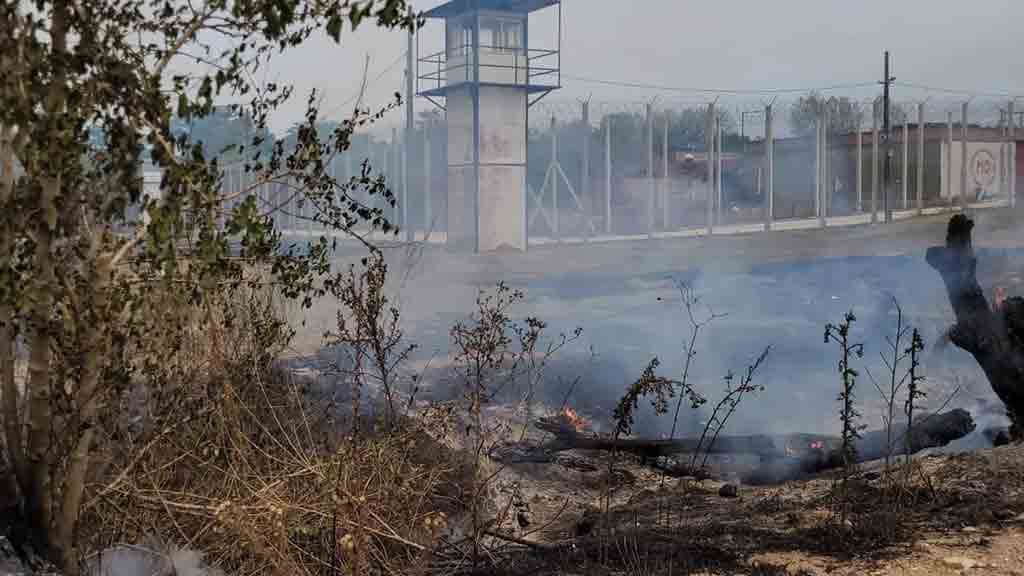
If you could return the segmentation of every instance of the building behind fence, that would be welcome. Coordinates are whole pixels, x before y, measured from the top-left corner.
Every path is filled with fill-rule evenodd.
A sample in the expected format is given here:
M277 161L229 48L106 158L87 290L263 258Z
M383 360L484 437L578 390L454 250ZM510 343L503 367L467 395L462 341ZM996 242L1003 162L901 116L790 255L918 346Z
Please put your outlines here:
M787 221L811 221L828 226L829 219L853 217L882 222L896 213L939 210L980 203L1014 204L1024 170L1024 130L1007 122L1011 105L995 103L972 119L969 107L966 125L962 120L963 106L901 104L887 144L891 154L888 192L884 184L886 139L868 104L859 106L861 130L831 131L828 117L819 116L809 132L795 133L787 117L796 103L776 103L759 111L756 122L747 117L741 135L734 112L721 104L680 107L591 103L572 117L567 105L557 103L531 108L527 145L526 210L528 240L534 244L564 240L651 236L668 233L704 233L731 226L786 227ZM411 132L393 130L390 140L365 136L354 139L352 148L332 159L328 171L341 182L360 174L366 164L371 173L382 173L405 210L355 190L358 201L383 208L387 217L404 231L398 238L444 242L448 231L448 126L438 114L422 114ZM310 204L301 202L286 185L262 184L251 189L279 227L295 236L328 232L313 221ZM224 168L223 187L226 195L245 189L257 178L238 164ZM156 190L160 176L147 169L146 191ZM680 124L681 118L701 116L700 131Z

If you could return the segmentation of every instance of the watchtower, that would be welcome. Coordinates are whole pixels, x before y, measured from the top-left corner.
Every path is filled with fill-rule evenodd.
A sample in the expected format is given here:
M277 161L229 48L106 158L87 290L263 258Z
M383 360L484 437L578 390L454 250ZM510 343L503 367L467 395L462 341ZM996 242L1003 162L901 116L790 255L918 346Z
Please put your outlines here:
M444 50L419 59L418 93L445 110L447 119L448 175L448 244L481 253L505 246L523 250L527 249L526 181L528 108L560 85L561 0L451 0L427 12L425 17L444 20L445 36ZM557 7L557 49L533 49L529 43L529 15L552 7Z

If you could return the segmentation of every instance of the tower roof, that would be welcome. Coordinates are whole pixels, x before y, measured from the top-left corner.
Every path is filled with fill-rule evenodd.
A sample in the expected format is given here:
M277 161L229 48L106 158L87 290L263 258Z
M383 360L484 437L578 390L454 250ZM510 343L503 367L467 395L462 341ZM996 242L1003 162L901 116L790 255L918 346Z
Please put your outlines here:
M561 0L451 0L428 11L424 15L428 18L447 18L474 10L486 10L526 14L558 4Z

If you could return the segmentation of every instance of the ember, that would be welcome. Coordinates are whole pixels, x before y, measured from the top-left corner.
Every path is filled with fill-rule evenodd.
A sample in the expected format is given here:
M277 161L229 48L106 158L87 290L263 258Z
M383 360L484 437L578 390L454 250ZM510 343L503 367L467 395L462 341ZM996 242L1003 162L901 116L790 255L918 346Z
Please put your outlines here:
M1003 286L997 286L994 291L994 307L998 310L1002 308L1005 301L1007 299L1006 290Z
M578 412L571 408L567 407L561 411L561 416L571 424L577 431L581 432L589 428L590 422L585 418L579 415Z

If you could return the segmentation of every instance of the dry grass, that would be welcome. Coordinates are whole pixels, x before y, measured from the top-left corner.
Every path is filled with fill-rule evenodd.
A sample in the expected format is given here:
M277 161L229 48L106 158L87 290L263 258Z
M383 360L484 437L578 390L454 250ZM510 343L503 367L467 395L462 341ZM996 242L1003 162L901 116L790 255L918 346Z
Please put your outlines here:
M204 552L207 563L230 574L322 574L407 573L430 556L444 530L448 516L458 512L458 469L450 453L431 441L430 424L405 422L388 433L346 436L345 410L322 398L315 388L274 368L272 363L288 341L289 333L266 292L246 291L242 296L230 295L204 311L201 322L195 320L186 343L171 350L137 400L140 414L131 417L106 441L106 473L98 474L88 492L83 524L89 531L80 535L87 552L153 539ZM157 385L154 380L174 378L174 386Z

